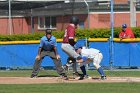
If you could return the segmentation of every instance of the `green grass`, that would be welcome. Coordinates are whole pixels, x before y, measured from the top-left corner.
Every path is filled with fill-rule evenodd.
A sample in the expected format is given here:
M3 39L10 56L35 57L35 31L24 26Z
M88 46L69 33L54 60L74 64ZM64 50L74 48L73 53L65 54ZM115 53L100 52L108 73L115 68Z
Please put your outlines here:
M140 83L133 82L129 82L127 83L66 83L48 84L0 84L0 93L139 93L140 91ZM14 76L21 77L29 77L32 71L30 70L20 70L2 71L1 69L0 73L0 77L10 77ZM140 77L140 71L105 71L106 75L109 76L115 76L122 77L126 76L131 77ZM51 75L58 76L58 74L53 70L41 70L39 74L40 75ZM87 71L89 75L94 77L95 76L99 76L98 72L95 70L93 71Z
M132 70L128 71L112 71L109 70L105 71L106 76L113 77L140 77L140 71L130 71ZM0 73L0 77L15 77L13 76L20 77L29 77L31 74L32 70L13 70L7 71L1 70ZM46 75L51 76L51 75L54 76L58 76L58 75L55 70L42 70L39 72L39 76L45 75L48 76ZM91 71L93 70L90 70L86 72L89 74L89 75L94 77L95 75L95 77L100 76L98 72L95 70ZM72 73L71 71L70 73Z
M0 77L29 77L31 74L32 70L11 70L7 71L4 70L0 71ZM58 77L58 75L55 70L51 70L45 71L47 70L41 70L39 73L39 75L49 75L47 74L52 75L57 75Z
M10 85L0 85L0 93L139 93L140 91L140 83L114 83L116 84L109 83L78 83L80 84L76 83L61 83L59 84L34 84L36 85L31 84L25 85L27 84L19 85L15 85L17 84L13 85L12 84Z

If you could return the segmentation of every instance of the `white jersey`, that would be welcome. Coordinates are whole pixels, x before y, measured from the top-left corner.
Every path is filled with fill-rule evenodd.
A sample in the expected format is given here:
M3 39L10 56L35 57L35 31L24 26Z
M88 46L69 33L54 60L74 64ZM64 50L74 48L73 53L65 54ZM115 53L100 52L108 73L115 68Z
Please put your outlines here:
M99 55L100 51L96 49L92 48L88 48L90 49L83 48L81 51L81 55L84 56L85 56L89 58L94 58L98 53Z

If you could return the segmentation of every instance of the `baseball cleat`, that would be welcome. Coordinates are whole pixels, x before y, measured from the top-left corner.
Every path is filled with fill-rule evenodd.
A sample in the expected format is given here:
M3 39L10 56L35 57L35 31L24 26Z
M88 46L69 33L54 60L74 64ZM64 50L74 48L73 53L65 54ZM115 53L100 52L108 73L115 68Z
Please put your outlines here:
M30 77L31 78L37 78L37 75L32 74Z
M79 72L73 72L73 79L75 79L75 77L82 77L84 75L79 73Z
M66 74L64 73L60 74L60 78L61 77L63 78L61 79L68 80L68 78Z
M81 77L77 80L83 80L84 78L84 76L79 76Z
M107 79L106 76L101 76L101 80L103 80Z
M88 75L82 75L84 76L79 76L81 77L77 80L89 79L91 79L93 78Z
M85 75L84 78L87 79L91 79L93 78L88 75Z

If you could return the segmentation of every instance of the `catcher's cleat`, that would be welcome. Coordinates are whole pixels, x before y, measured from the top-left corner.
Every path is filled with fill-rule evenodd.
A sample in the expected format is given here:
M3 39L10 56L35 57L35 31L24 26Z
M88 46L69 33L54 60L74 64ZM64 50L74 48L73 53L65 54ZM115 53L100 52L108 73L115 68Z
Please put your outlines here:
M75 77L82 77L84 75L77 72L73 72L73 79L75 79Z
M31 78L37 78L37 75L32 74L30 77Z
M107 79L106 76L101 76L101 80L103 80Z
M61 79L68 80L68 78L66 74L64 73L63 73L59 75L63 78Z
M79 79L77 80L83 80L84 79L84 75L81 75Z

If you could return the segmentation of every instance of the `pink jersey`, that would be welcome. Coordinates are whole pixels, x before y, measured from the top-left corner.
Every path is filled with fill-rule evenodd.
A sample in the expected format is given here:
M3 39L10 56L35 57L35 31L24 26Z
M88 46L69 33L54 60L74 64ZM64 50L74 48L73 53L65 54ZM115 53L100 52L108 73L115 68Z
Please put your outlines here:
M63 43L69 43L69 39L74 39L75 37L75 27L71 25L68 25L68 26L65 31L63 41Z

